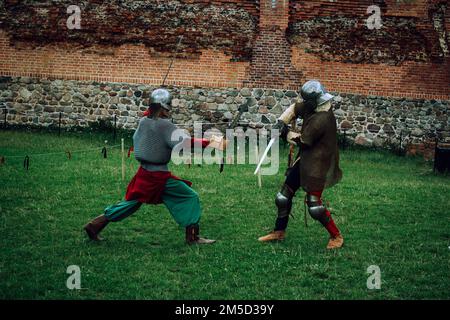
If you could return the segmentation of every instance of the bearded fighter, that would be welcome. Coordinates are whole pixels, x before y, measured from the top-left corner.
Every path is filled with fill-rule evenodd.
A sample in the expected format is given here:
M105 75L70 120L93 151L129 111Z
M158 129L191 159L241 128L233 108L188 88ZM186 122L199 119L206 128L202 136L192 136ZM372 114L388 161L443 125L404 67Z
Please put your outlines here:
M275 203L278 209L278 214L274 230L269 234L258 239L262 242L278 240L284 240L292 205L293 197L301 187L306 192L306 202L310 216L321 223L329 233L330 238L326 249L334 249L342 247L344 240L329 211L324 204L321 197L324 190L338 183L342 177L342 172L339 167L339 155L337 141L337 131L336 120L332 108L331 102L334 97L326 91L320 82L312 80L305 83L300 90L303 101L292 105L283 113L274 127L281 130L281 138L299 147L299 153L294 164L289 170L281 190L276 196ZM289 131L288 124L298 118L303 118L303 123L300 134Z
M140 120L139 125L133 136L135 157L140 163L140 167L128 186L124 201L106 208L104 213L85 225L84 229L91 240L100 240L99 233L111 222L118 222L128 217L138 210L143 203L150 204L165 204L175 221L186 230L186 243L191 244L210 244L216 241L199 237L199 223L201 215L201 207L198 194L191 187L191 182L179 178L171 174L168 168L168 163L170 162L172 149L180 143L187 143L190 149L195 143L201 144L202 148L209 146L222 150L226 145L226 141L219 142L214 138L211 144L208 139L192 139L186 132L181 132L181 138L173 140L172 136L177 127L168 120L172 98L170 93L164 89L157 89L151 93L149 110L144 113L144 117Z

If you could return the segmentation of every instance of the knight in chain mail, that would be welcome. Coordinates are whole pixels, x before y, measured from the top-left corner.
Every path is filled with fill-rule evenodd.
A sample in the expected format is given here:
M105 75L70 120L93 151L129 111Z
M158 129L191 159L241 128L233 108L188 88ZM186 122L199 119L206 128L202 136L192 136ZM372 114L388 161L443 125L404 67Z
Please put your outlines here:
M191 187L191 182L176 177L168 170L168 163L170 162L172 149L180 143L188 143L190 148L195 144L201 144L204 149L208 145L223 150L227 142L223 140L221 145L214 141L215 146L210 145L210 140L204 139L193 139L185 132L179 139L173 140L173 132L178 129L173 123L166 119L169 115L172 97L166 89L157 89L151 93L151 103L149 109L141 120L133 138L135 157L140 163L140 167L128 186L124 201L117 203L106 208L103 214L89 222L84 228L91 240L100 240L99 233L111 222L120 221L131 215L139 209L143 203L150 204L164 204L178 224L186 229L186 243L191 244L210 244L216 241L199 237L199 223L201 215L201 206L198 195Z
M289 142L299 146L299 152L293 166L290 168L284 183L280 191L276 196L275 203L278 209L278 215L273 232L258 239L263 242L278 240L284 240L287 226L292 207L293 199L297 191L301 188L306 192L306 202L310 216L321 223L329 233L330 237L327 248L331 249L340 248L343 244L343 238L332 217L330 212L323 203L321 198L323 190L338 183L342 177L342 172L339 167L339 155L337 141L337 133L336 120L332 108L331 102L334 97L326 91L320 82L312 80L305 83L300 90L303 101L292 105L283 113L275 127L281 129L281 137ZM293 120L299 117L303 119L303 123L300 134L289 131L287 125Z

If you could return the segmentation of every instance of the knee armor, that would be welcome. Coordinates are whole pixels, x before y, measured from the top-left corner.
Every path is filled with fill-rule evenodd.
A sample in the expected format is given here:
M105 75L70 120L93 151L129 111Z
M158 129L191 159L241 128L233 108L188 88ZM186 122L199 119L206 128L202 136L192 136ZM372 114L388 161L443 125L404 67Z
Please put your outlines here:
M306 198L306 201L308 208L309 213L312 218L320 221L326 218L326 209L323 205L319 197L312 195L308 194Z
M294 195L294 193L285 183L282 188L280 192L276 195L275 203L278 209L278 218L283 218L287 216L289 216L292 206L292 199Z

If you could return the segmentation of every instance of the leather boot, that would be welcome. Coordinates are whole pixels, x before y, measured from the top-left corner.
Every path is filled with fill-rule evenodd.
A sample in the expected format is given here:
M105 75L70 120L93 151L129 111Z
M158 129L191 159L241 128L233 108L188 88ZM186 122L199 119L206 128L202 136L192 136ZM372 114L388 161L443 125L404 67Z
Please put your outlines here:
M258 241L262 242L279 241L283 241L285 238L285 232L284 230L280 230L278 231L273 231L267 235L259 238Z
M343 238L340 234L335 237L330 238L327 247L327 249L331 250L340 248L342 247L344 243L344 239Z
M101 231L106 227L109 222L109 220L104 216L106 215L100 215L84 226L84 229L90 239L95 241L99 241L104 240L98 236Z
M217 241L215 240L207 239L199 237L199 226L200 225L196 224L195 225L191 225L187 227L186 228L186 243L190 245L193 244L211 244Z

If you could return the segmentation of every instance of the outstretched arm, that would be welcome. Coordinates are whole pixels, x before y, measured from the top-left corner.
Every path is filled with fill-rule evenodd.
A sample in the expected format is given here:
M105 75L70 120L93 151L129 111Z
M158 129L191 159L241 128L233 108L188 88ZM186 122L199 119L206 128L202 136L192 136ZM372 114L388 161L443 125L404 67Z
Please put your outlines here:
M197 145L201 145L202 149L206 148L210 143L210 140L206 139L191 138L191 146L192 148L196 146Z

